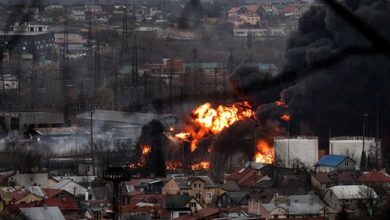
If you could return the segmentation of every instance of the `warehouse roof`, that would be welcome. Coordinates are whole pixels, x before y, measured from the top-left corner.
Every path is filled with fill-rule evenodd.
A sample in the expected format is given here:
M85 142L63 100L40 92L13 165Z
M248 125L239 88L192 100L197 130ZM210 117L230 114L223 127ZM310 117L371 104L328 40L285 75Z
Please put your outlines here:
M330 166L335 167L339 165L341 163L346 159L350 157L342 155L331 155L333 154L322 157L315 165L316 166Z

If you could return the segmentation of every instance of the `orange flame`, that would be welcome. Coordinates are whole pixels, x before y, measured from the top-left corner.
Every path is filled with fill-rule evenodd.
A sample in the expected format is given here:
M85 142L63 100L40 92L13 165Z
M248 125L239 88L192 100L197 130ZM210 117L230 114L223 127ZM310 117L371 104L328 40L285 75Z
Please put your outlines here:
M209 134L218 134L224 129L230 126L236 122L248 118L255 116L252 108L248 102L243 102L241 103L236 103L228 106L220 105L216 108L212 107L211 103L206 103L196 108L192 113L193 117L192 121L194 124L187 128L187 132L180 133L175 135L175 137L182 141L186 141L191 143L191 150L192 152L196 150L198 142L205 136ZM193 127L197 126L197 128Z
M287 121L287 122L291 120L291 115L290 115L286 113L282 115L281 118L282 120Z
M255 162L260 163L272 164L274 160L274 152L273 147L270 146L266 141L262 140L260 140L257 144L256 149L257 147L257 152L255 155Z
M166 169L169 170L177 170L177 169L182 167L182 163L179 161L167 161L166 164Z
M149 145L141 145L141 149L142 155L148 155L151 151L151 146Z
M280 100L276 101L275 102L276 105L284 108L288 108L288 106L284 101Z
M195 171L202 170L209 170L210 166L210 162L206 161L202 161L198 163L196 163L191 165L191 170Z

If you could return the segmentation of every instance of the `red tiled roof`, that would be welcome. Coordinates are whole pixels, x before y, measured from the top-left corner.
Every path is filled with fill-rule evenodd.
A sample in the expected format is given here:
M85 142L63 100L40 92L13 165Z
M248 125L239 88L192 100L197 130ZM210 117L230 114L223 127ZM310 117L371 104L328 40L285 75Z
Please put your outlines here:
M29 191L15 190L16 191L9 192L9 194L13 202L14 200L14 202L18 201L27 195L31 193Z
M250 187L257 183L257 182L263 178L263 176L259 175L257 171L255 169L251 168L246 168L234 172L227 176L226 179L227 180L235 181L240 187Z
M190 220L205 219L209 219L209 218L219 214L220 211L219 208L204 208L194 213L181 216L177 218L174 219L176 220Z
M15 213L21 208L26 208L39 206L39 203L20 203L18 204L12 204L6 205L4 209L3 209L1 213L4 214L8 214Z
M234 7L230 9L229 9L228 13L230 14L231 13L235 13L239 11L240 9L240 7Z
M313 177L318 180L321 184L330 183L353 183L357 181L358 177L358 173L355 171L332 171L334 172L325 173L321 172L313 174Z
M42 190L44 191L47 197L48 198L52 198L61 193L64 190L59 189L43 188Z
M358 179L359 181L364 182L390 182L390 176L387 174L383 172L379 171L371 171L361 175Z
M62 198L64 199L58 198L49 198L44 201L44 205L48 206L48 207L52 206L56 206L62 211L66 211L79 210L79 208L77 205L77 204L73 198Z
M282 12L287 13L292 13L295 11L293 10L299 9L299 7L295 5L289 5L285 6L282 10Z

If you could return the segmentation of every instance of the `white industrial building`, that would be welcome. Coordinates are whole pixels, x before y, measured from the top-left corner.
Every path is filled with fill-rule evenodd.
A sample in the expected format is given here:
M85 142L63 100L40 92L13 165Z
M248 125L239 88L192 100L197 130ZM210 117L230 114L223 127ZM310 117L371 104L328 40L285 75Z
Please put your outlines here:
M336 137L330 138L329 143L329 154L333 154L344 155L348 156L353 159L356 163L357 168L360 167L361 154L363 150L363 136L343 136L341 137ZM366 155L370 155L371 158L376 158L381 159L381 145L380 141L375 140L375 138L371 137L364 137L364 148L366 152Z
M310 136L298 136L296 137L276 137L274 140L274 146L275 151L276 161L278 165L284 167L291 168L303 165L307 167L313 167L318 160L318 137Z

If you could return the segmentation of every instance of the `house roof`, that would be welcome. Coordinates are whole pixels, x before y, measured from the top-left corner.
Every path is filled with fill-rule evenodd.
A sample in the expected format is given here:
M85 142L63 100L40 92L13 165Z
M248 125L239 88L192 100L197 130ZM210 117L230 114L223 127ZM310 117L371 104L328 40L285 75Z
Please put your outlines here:
M327 166L336 167L341 163L348 158L348 156L342 155L337 155L331 154L323 157L314 165L317 166Z
M390 177L387 173L380 171L372 171L365 173L358 178L358 181L365 182L383 182L390 183Z
M177 218L174 219L177 220L191 220L204 219L208 219L219 214L220 213L220 209L216 208L204 208L194 213L193 213L181 216Z
M346 171L333 171L328 173L320 172L312 174L312 177L322 184L332 183L336 184L337 183L345 183L343 184L350 183L354 183L358 180L359 172L355 171L350 171L344 170Z
M187 177L172 177L172 178L178 185L181 189L187 189L191 188L191 183L194 181L199 179L205 183L204 187L207 188L215 188L216 186L209 176L189 176Z
M235 171L228 176L227 175L226 180L235 181L238 185L240 187L251 187L253 186L263 178L265 177L263 176L261 176L255 169L248 167L250 168L245 168L238 170Z
M36 220L41 219L63 220L65 220L64 216L63 215L58 207L33 207L29 208L20 208L20 211L23 216L27 218L25 219L32 219Z
M224 194L232 199L232 202L237 205L241 205L239 204L243 203L247 204L247 202L249 198L249 193L241 191L239 192L225 192Z
M328 189L328 191L332 191L338 199L362 199L366 198L370 195L374 197L375 198L377 198L377 195L373 189L367 186L363 185L337 185L339 186L334 186Z
M289 204L285 203L275 204L276 203L263 204L263 206L268 212L272 212L274 209L279 208L285 209L288 213L290 215L297 215L314 214L318 214L322 211L324 207L322 204L316 203L311 203L313 204L307 203L296 203L292 202Z
M193 199L195 199L191 196L187 195L167 195L165 199L165 208L171 209L182 208L186 208L185 206Z
M79 206L78 208L76 201L72 198L70 197L68 198L50 198L46 199L43 203L48 207L57 207L62 211L72 211L79 210Z
M71 180L67 179L64 179L54 185L55 186L49 187L52 188L57 189L61 189L66 191L73 195L75 194L78 195L84 195L87 191L87 189L80 185L76 183Z
M226 191L232 192L239 191L241 190L239 186L238 186L236 182L232 182L230 181L228 182L227 182L222 185L220 185L220 188Z
M62 192L64 191L60 189L42 188L44 189L42 189L46 195L47 198L52 198L61 193Z
M240 9L240 7L234 7L228 10L228 14L237 13Z

